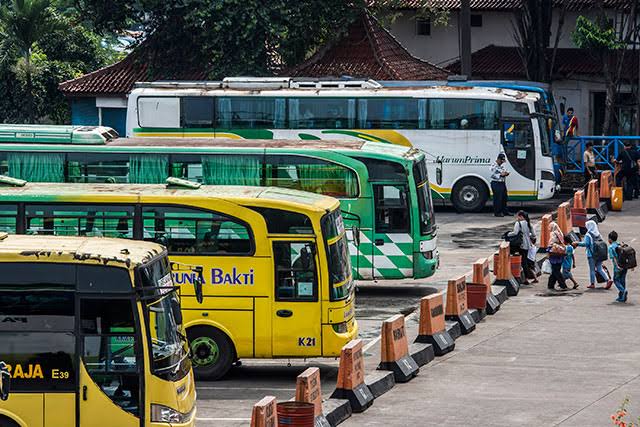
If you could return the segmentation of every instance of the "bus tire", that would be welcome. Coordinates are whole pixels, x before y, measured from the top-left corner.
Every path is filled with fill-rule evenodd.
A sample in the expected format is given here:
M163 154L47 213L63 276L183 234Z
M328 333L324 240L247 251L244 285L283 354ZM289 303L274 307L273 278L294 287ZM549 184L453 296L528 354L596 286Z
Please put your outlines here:
M451 199L454 206L457 211L462 213L475 212L479 212L484 208L489 196L489 191L485 183L481 180L477 178L464 178L456 183L453 189Z
M213 380L217 380L226 375L236 358L236 353L233 344L227 335L218 329L213 327L201 326L196 326L187 330L187 336L191 351L193 368L196 379Z
M20 427L20 425L16 422L9 418L0 415L0 427Z

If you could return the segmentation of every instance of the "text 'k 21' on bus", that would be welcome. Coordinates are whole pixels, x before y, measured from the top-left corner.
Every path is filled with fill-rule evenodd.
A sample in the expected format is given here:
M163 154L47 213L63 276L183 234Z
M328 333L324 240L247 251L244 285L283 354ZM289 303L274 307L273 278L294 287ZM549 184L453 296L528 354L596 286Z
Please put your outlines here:
M438 265L437 234L425 154L411 147L356 140L240 140L201 138L129 138L113 139L110 128L91 128L29 127L30 132L26 138L23 126L0 125L0 162L0 173L31 182L123 183L163 183L169 176L212 185L276 186L333 196L339 199L347 233L355 280L421 279L433 275Z
M167 82L139 83L128 97L127 118L127 137L210 137L240 139L342 139L375 141L415 147L426 152L434 199L451 200L459 211L481 210L490 196L490 165L501 151L507 155L507 166L511 171L508 188L510 200L534 200L551 198L556 190L548 120L541 114L541 94L504 88L436 86L430 87L386 87L374 81L313 81L284 78L229 78L219 82Z
M330 197L287 189L269 187L201 186L178 180L173 185L36 183L13 183L21 186L0 186L0 229L19 234L115 237L149 241L165 246L174 265L199 266L202 270L201 277L187 268L173 270L173 279L180 289L183 322L189 342L195 374L200 378L216 379L222 377L238 359L337 357L345 344L356 337L358 329L354 307L354 290L348 247L338 201ZM193 282L202 277L203 300L201 304L195 299Z

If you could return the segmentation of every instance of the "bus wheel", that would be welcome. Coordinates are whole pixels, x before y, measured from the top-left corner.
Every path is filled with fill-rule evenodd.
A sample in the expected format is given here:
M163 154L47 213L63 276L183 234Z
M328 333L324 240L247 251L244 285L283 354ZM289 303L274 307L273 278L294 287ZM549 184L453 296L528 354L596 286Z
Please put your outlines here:
M465 213L470 212L478 212L484 207L489 196L487 187L482 181L476 178L465 178L461 180L454 186L451 198L453 204L457 211Z
M235 359L235 350L233 344L226 334L215 328L198 326L191 328L187 331L187 335L192 355L192 362L194 373L197 379L216 380L222 378L230 369Z
M0 427L20 427L19 424L12 420L6 417L2 416L0 416Z

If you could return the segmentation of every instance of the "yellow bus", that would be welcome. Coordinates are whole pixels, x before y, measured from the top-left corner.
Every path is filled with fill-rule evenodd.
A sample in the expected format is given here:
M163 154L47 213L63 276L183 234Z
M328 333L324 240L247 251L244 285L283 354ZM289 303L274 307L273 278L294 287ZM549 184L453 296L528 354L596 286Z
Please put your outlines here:
M182 331L176 288L173 284L166 250L161 245L117 239L102 239L82 237L19 236L0 233L0 364L2 368L0 394L0 427L95 427L107 425L123 427L158 426L193 426L195 421L195 383L186 340Z
M77 235L131 238L159 243L167 247L170 259L175 262L202 267L204 301L202 305L195 303L192 284L197 275L190 271L174 271L174 282L181 287L182 310L196 377L215 379L224 375L237 360L244 358L298 358L339 356L342 346L357 335L357 325L354 315L354 289L347 241L338 201L331 197L288 189L268 187L204 186L172 179L183 185L28 183L21 187L0 187L0 230L20 234Z

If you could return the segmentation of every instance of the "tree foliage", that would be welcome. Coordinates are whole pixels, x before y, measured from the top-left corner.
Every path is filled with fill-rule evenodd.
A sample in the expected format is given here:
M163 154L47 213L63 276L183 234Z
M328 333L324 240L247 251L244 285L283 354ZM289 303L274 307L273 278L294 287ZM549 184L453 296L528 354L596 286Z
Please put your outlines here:
M59 83L94 70L115 59L111 51L102 47L102 38L77 22L74 10L69 10L47 0L14 0L8 4L0 5L0 122L19 122L48 121L58 123L68 122L69 118L68 104L58 89Z

